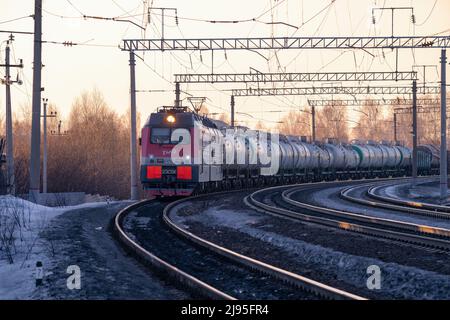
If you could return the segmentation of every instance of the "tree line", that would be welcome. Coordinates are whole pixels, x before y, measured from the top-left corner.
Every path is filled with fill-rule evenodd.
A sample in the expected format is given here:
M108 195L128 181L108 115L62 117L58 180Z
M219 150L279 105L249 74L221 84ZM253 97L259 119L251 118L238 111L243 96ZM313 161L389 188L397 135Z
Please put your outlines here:
M60 136L57 129L59 119L48 118L47 140L48 144L48 192L84 192L94 194L108 195L120 199L129 198L130 182L130 137L129 114L120 115L107 105L103 96L98 90L94 89L83 93L73 101L69 116L62 124L62 131L68 133ZM15 171L16 194L28 194L29 180L29 170L31 131L31 106L21 106L19 111L14 115L13 127ZM54 111L59 114L57 105L49 104L48 113ZM0 120L1 132L4 132L4 118ZM41 159L43 153L41 142Z
M322 107L316 107L316 140L321 141L327 138L335 138L342 142L349 142L354 139L365 141L369 140L380 141L394 141L394 118L393 116L395 108L407 108L411 106L393 105L387 106L374 104L369 98L363 106L357 107L348 107L328 104ZM439 106L425 105L419 106L428 112L418 113L418 140L419 144L430 144L439 145L440 141L440 113ZM277 128L280 132L287 135L312 136L311 113L308 106L300 110L292 110L282 118ZM412 113L405 113L396 115L397 141L407 146L412 147ZM440 98L438 97L426 96L425 98ZM354 116L354 120L350 120L350 114Z
M68 131L67 135L52 135L57 131L58 119L48 118L48 192L82 192L112 196L119 199L129 198L130 182L130 128L129 113L120 115L107 104L101 92L94 90L84 92L74 100L69 115L63 123L62 131ZM347 143L353 139L382 141L394 141L393 109L400 106L376 106L368 99L366 104L360 107L347 107L328 105L316 108L316 140L320 141L331 137ZM13 125L15 172L16 194L28 194L31 122L31 105L22 105L15 111ZM276 127L280 133L288 135L311 136L311 118L310 107L306 106L300 110L292 110L284 116ZM440 139L440 115L439 108L428 106L420 106L424 108L430 107L430 112L418 114L418 135L420 144L430 143L438 146ZM397 140L408 146L412 146L412 114L397 115ZM271 125L263 121L258 121L254 129L267 130ZM229 114L215 115L215 118L229 123ZM0 119L0 132L5 132L4 114ZM50 104L48 112L59 111L56 105ZM208 108L203 106L200 113L209 114ZM356 120L349 120L349 114L356 115ZM138 130L141 128L138 115Z

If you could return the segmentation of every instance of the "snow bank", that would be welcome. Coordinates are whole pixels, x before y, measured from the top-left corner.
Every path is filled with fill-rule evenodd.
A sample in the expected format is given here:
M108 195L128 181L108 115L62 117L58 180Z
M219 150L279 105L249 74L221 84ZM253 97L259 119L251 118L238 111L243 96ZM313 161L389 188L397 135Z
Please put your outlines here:
M35 289L35 284L34 275L36 262L41 261L45 267L50 265L52 256L55 249L52 243L45 240L39 236L41 232L45 232L51 220L64 212L76 209L100 207L108 204L106 202L90 203L75 206L63 207L48 207L40 205L18 198L11 196L0 196L0 299L30 299Z

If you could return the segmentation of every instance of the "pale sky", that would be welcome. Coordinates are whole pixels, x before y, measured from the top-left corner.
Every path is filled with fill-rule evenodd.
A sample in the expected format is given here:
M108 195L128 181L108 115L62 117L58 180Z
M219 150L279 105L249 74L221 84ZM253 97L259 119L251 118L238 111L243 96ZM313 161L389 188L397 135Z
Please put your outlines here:
M71 47L55 44L43 44L43 57L42 86L46 88L42 95L57 105L64 115L68 114L72 102L82 91L97 87L104 95L108 104L120 113L124 113L129 107L129 78L128 53L120 50L118 46L124 38L159 38L161 33L161 12L154 10L149 24L145 13L151 2L154 7L174 7L178 8L179 24L177 28L172 12L167 12L165 32L165 38L177 38L271 36L350 36L391 35L390 11L376 11L376 24L372 25L372 7L413 7L417 25L412 25L410 10L395 11L394 35L417 35L450 34L450 0L373 0L337 0L329 6L331 0L225 0L148 0L43 0L43 40L60 42L69 41L87 44ZM262 72L278 72L278 62L288 72L349 71L395 71L395 54L390 50L370 50L374 57L361 50L289 50L278 52L276 57L274 51L260 51L269 61L253 52L241 51L214 52L214 73L248 73L250 66ZM173 90L173 73L211 73L211 53L173 52L140 52L146 63L137 60L137 90ZM285 114L263 112L277 110L288 111L305 104L307 97L286 96L282 97L266 97L236 98L237 111L251 113L258 119L278 121ZM33 35L16 35L13 52L15 59L22 58L25 66L21 75L24 81L22 86L14 85L12 91L13 109L17 111L20 104L31 104L33 47ZM33 14L34 0L0 0L0 30L33 31L33 19L29 17L9 22L11 20ZM181 88L194 95L208 97L208 107L211 112L229 112L229 93L220 90L244 87L244 84L227 84L204 85L192 84ZM405 50L399 52L399 71L410 71L413 64L437 65L437 69L427 69L427 81L439 82L439 61L440 51L436 49ZM174 99L173 92L137 93L138 109L144 119L159 106L172 104ZM131 23L83 19L82 15L113 17L121 16L146 27L145 32ZM246 22L234 24L212 24L201 20L241 20L257 18L259 22ZM9 35L0 32L0 60L4 61L5 41ZM271 21L288 23L300 27L297 31L292 27L263 24ZM320 86L325 84L296 83L286 85L301 87ZM0 111L4 113L4 86L0 92ZM256 121L242 115L238 116L238 120ZM0 76L4 77L4 69L0 68ZM422 78L422 69L418 75Z

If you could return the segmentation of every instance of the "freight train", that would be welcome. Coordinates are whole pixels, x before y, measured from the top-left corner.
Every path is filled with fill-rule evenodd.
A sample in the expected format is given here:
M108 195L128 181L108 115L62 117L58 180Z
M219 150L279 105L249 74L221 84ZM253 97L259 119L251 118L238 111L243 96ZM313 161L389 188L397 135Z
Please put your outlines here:
M150 196L185 196L214 191L240 188L326 180L405 176L411 174L412 151L407 147L386 142L364 141L355 140L350 143L341 143L333 138L322 142L311 142L305 137L278 135L242 127L231 127L223 122L205 117L189 110L185 107L162 107L149 116L142 130L141 141L141 158L140 177L143 187ZM438 150L429 144L418 148L418 172L425 175L435 173L439 165Z

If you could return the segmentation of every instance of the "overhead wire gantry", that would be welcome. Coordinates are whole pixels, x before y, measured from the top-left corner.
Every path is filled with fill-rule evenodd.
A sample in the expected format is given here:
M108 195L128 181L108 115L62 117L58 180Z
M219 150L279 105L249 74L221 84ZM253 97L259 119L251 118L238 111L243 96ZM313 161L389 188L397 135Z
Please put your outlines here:
M169 39L123 39L120 49L130 53L131 103L132 117L136 108L134 67L135 69L134 51L210 51L247 50L254 51L274 49L284 50L295 49L339 49L344 50L353 49L366 51L370 49L406 49L437 48L441 49L441 152L440 170L441 174L440 182L441 198L447 197L447 179L446 124L446 48L450 47L450 35L421 36L366 36L336 37L331 36L325 37L267 37L213 38ZM132 189L132 197L137 194L137 175L134 169L131 173ZM137 156L132 147L131 158L133 169L136 165ZM132 118L132 132L136 131L135 122ZM234 96L231 103L234 104Z

